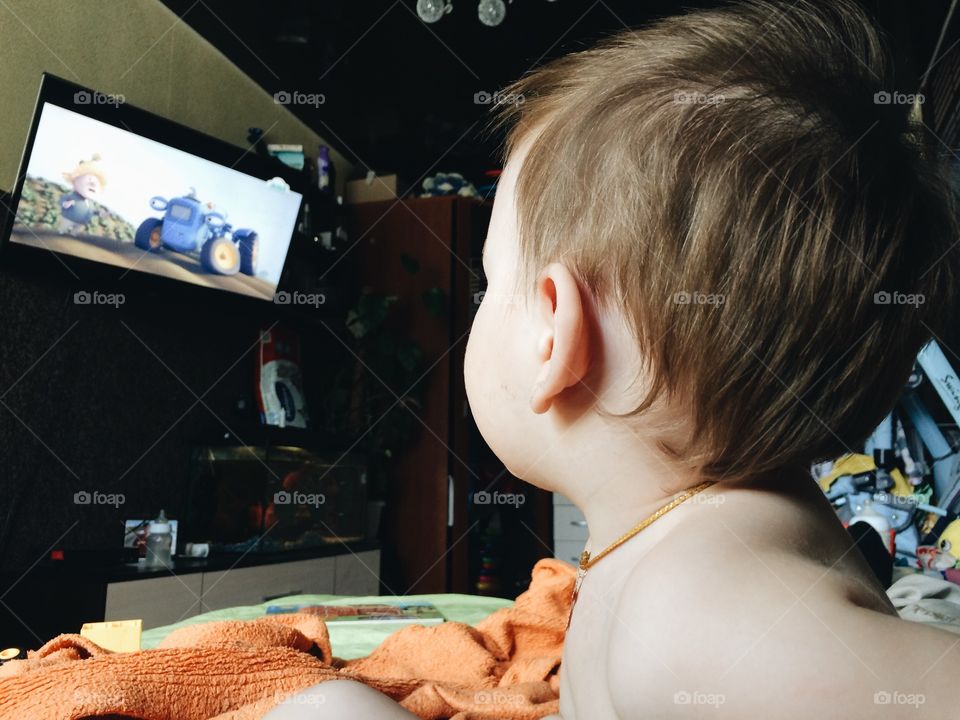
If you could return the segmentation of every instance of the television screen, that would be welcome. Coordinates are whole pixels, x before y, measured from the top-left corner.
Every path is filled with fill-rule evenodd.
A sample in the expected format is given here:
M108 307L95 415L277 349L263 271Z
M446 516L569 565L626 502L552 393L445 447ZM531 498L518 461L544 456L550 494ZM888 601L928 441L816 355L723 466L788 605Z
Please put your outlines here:
M42 94L32 142L28 145L22 167L23 179L9 241L84 259L267 300L274 298L298 218L302 196L280 178L263 179L92 117L75 104L72 109L44 100ZM244 150L237 148L237 165Z

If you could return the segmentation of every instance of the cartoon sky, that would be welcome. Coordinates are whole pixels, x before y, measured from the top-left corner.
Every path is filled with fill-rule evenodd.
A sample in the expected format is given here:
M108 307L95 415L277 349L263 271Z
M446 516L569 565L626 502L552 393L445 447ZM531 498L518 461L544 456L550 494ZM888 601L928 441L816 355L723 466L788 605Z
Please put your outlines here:
M192 186L201 202L213 202L215 210L225 215L234 228L250 228L257 231L260 239L258 275L276 285L296 222L301 198L297 192L275 189L262 180L49 103L45 102L26 174L65 185L62 173L98 152L108 181L98 201L136 227L147 217L160 217L148 206L149 198L157 194L166 198L187 194Z

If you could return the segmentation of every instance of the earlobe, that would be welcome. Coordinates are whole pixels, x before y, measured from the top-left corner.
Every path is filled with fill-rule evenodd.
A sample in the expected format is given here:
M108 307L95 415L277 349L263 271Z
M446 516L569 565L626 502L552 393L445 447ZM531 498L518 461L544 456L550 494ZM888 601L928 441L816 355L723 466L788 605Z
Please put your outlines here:
M530 405L533 412L539 414L547 411L560 393L581 381L586 374L590 358L588 325L580 287L570 270L561 263L551 263L541 274L537 282L536 295L537 303L543 314L547 329L538 341L537 348L540 367L531 392Z

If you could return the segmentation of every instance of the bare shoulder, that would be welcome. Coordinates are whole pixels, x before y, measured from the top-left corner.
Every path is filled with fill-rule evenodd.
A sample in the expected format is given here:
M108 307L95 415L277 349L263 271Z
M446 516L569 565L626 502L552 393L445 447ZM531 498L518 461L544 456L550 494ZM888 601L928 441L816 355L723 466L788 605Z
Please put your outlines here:
M663 538L630 567L614 594L619 630L609 637L610 692L615 706L623 719L632 718L635 708L644 707L662 717L689 716L692 705L708 705L716 718L766 716L798 718L916 717L920 705L926 717L946 717L960 696L951 686L950 671L960 660L960 637L898 619L841 526L821 509L776 498L742 496L716 507L697 507L684 514Z

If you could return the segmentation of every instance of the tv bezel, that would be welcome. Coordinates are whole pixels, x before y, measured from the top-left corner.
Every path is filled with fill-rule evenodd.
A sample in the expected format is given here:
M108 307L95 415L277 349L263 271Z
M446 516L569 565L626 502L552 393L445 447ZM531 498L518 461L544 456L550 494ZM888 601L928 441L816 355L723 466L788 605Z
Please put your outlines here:
M250 301L260 305L271 304L273 300L222 288L206 286L146 271L96 261L70 254L19 243L11 239L17 212L44 105L49 103L218 164L264 180L281 177L301 198L297 216L302 212L304 191L302 174L274 158L261 157L251 148L245 149L126 102L114 104L76 104L74 94L80 92L106 94L45 72L42 76L26 141L23 148L15 185L11 188L0 235L0 269L22 268L46 271L58 268L72 285L127 289L132 292L157 290L190 294L196 292L210 300L216 297ZM296 236L296 228L292 233L275 293L283 291Z

